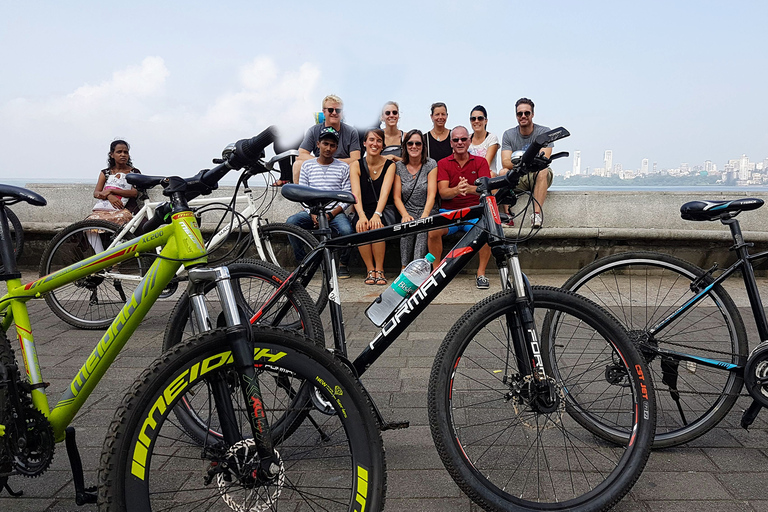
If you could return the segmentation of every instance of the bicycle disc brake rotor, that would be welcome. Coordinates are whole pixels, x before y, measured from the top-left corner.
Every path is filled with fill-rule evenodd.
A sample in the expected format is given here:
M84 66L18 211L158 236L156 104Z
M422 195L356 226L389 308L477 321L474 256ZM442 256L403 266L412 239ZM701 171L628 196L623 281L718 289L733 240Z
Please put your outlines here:
M515 413L520 419L522 424L532 429L543 430L554 428L560 423L565 412L565 395L562 389L552 377L547 377L547 383L539 383L535 382L532 375L527 375L523 379L513 386L513 391L509 394ZM543 425L535 421L531 422L528 418L536 418L540 415L548 415L548 420Z
M768 342L764 341L757 346L749 356L744 369L744 381L750 395L764 407L768 407Z
M256 473L260 465L255 439L245 439L231 446L225 455L229 471L217 473L216 480L220 494L225 503L233 510L240 512L263 512L275 508L285 482L285 467L279 453L275 451L279 464L279 471L278 476L268 483L262 482ZM246 491L245 497L249 503L239 503L237 498L230 495L230 491L241 489ZM261 488L263 492L252 492L256 488Z

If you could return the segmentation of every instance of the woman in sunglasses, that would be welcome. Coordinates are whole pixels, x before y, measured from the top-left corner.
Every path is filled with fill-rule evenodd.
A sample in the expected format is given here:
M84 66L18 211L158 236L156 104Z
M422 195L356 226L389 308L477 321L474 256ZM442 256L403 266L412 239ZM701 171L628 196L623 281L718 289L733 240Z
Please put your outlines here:
M470 116L470 121L473 131L470 137L471 143L468 150L470 154L477 156L486 158L490 168L492 176L496 176L496 157L500 144L497 136L487 132L488 115L486 109L481 105L477 105L472 110Z
M396 102L390 101L384 105L382 109L381 120L384 124L384 148L380 154L390 160L397 162L402 159L402 147L403 131L399 129L398 125L399 121L399 107Z
M426 154L426 138L420 130L414 129L406 133L402 145L403 159L396 164L396 171L393 187L393 193L394 203L402 218L401 222L405 223L437 213L435 202L437 190L437 164L432 158L428 158ZM426 255L428 247L428 233L421 233L417 235L411 235L401 238L400 244L402 268L415 259L421 258Z

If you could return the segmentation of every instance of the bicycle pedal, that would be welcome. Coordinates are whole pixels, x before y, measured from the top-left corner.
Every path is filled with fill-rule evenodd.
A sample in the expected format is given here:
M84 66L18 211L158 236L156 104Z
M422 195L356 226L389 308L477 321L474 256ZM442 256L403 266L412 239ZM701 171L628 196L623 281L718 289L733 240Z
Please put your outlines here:
M12 490L7 482L7 477L4 477L0 478L0 492L1 494L2 490L6 490L10 496L15 497L20 497L24 494L23 491L20 491L16 492Z
M380 429L381 431L392 430L402 429L409 428L410 424L409 421L406 420L404 421L383 422Z

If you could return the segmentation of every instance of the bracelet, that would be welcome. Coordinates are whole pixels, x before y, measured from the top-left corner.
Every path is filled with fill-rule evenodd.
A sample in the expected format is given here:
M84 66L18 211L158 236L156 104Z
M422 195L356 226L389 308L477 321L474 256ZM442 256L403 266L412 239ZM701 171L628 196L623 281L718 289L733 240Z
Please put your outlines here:
M375 210L374 215L379 215L377 216L382 217L382 213L377 211L376 212Z

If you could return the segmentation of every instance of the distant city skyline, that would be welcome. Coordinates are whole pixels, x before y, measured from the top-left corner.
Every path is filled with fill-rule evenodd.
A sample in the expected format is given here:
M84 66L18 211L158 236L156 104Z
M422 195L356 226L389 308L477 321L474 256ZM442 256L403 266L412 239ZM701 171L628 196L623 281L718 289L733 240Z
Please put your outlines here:
M768 184L768 157L764 157L759 161L751 161L747 154L743 154L719 165L711 160L707 159L699 163L682 162L675 167L659 167L657 162L653 162L652 172L649 166L651 159L643 158L637 168L630 166L625 166L622 162L614 161L614 152L610 148L603 151L603 167L584 167L582 150L574 150L572 157L572 170L564 173L566 178L574 176L591 176L612 177L616 176L622 179L634 179L635 177L656 174L663 174L682 177L702 173L709 175L720 175L723 180L735 181L745 185L755 184L759 185Z

